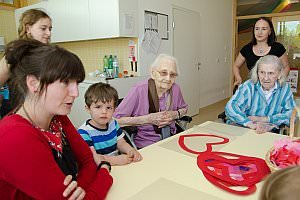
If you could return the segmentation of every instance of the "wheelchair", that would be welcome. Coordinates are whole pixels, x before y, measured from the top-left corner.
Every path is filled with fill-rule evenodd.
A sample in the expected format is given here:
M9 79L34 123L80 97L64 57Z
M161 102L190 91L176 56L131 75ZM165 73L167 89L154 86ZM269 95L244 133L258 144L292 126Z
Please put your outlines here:
M285 124L281 124L278 128L275 128L270 131L271 132L283 135L288 135L289 133L289 126ZM224 111L218 115L218 119L219 119L224 123L226 123L228 119L225 113L225 111ZM238 85L235 85L234 89L233 90L233 96L238 88Z
M134 137L137 133L137 127L135 126L124 126L126 127L121 127L122 130L125 135L124 139L134 148L137 150L138 149L135 144L134 141ZM187 124L191 122L192 121L192 117L188 116L184 116L177 120L175 120L176 132L176 134L182 132L186 130ZM164 137L163 139L165 139Z

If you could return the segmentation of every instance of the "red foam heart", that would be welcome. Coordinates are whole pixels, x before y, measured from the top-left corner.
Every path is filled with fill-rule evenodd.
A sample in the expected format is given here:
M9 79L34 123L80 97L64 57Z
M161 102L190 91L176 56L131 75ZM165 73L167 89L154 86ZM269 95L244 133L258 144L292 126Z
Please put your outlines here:
M228 143L230 139L219 136L210 134L191 134L180 136L178 141L180 146L185 150L189 152L194 154L198 154L197 163L198 167L202 170L203 174L207 179L209 181L215 185L225 190L235 194L243 195L247 195L252 193L256 191L256 187L255 184L263 179L266 175L270 173L270 170L263 159L254 157L246 156L224 152L216 152L212 151L212 146L222 144ZM222 141L207 143L206 146L207 147L206 151L200 152L190 149L184 144L184 139L190 137L212 137L221 138ZM244 186L247 188L244 190L236 190L231 187L235 186Z
M188 152L195 154L199 154L204 152L193 151L195 150L193 150L188 148L185 144L184 139L186 138L198 136L201 137L207 136L212 137L224 139L222 141L218 142L206 143L206 144L207 149L205 150L211 152L212 150L212 146L215 145L224 144L229 142L229 139L224 137L210 134L190 134L188 135L182 135L180 136L178 141L180 146L185 150Z

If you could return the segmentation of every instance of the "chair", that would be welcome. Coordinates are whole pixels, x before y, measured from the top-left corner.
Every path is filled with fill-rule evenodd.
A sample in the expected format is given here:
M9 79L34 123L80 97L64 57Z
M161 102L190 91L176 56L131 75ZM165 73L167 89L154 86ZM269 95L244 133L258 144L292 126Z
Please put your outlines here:
M299 114L300 112L300 108L296 106L293 110L290 121L290 125L289 134L291 137L298 137L298 133L295 133L295 131L296 119L297 117L300 122ZM298 117L297 116L298 114Z
M289 128L286 124L282 124L277 128L279 129L275 128L270 131L271 132L277 133L283 135L288 135L289 133ZM225 123L226 123L228 119L225 113L225 111L224 111L218 115L218 119L220 119ZM238 88L238 85L235 85L234 89L233 90L233 96ZM296 113L296 111L293 111L293 113L295 115L294 113ZM293 122L292 124L291 122L291 128L292 126ZM291 121L292 123L292 120Z
M223 112L218 115L218 119L221 119L225 124L227 120L226 115L224 110ZM238 85L235 85L233 89L233 96L238 88Z
M135 126L127 126L125 127L121 127L125 135L125 138L124 138L133 148L137 149L137 148L134 142L134 137L137 133L137 127ZM175 120L175 124L177 131L176 129L176 133L179 133L185 131L188 123L190 123L192 121L192 117L188 116L184 116L177 120Z

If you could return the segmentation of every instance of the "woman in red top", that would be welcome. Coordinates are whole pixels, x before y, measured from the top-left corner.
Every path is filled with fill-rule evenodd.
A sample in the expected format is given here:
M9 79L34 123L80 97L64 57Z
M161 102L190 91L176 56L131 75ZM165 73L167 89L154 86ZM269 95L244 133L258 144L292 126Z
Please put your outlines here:
M38 41L22 40L17 40L8 44L5 54L11 73L11 84L14 94L19 94L12 99L16 106L14 113L3 118L0 122L0 196L4 199L62 199L66 198L73 199L104 199L112 183L112 178L109 173L109 163L101 163L97 168L91 152L66 115L69 114L74 100L78 95L78 83L84 80L85 75L83 65L77 56L61 48L44 44ZM69 180L72 175L73 181Z

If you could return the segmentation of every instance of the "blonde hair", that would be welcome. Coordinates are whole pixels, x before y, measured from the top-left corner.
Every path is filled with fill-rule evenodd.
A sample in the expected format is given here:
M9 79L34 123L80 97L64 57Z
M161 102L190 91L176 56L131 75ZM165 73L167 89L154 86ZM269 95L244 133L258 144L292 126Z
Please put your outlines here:
M27 34L27 27L32 25L42 18L49 18L51 21L51 19L47 13L41 10L37 9L29 9L22 14L19 20L19 25L18 29L19 39L33 39L31 35L29 34Z
M273 55L268 55L261 57L256 63L252 70L251 70L249 75L250 75L251 80L256 84L259 80L258 75L258 69L260 65L265 64L270 64L276 68L279 72L279 77L280 77L278 81L280 86L282 86L286 79L286 76L283 69L284 69L284 67L282 63L278 57Z
M266 180L262 188L260 195L260 200L298 200L300 195L300 167L298 166L293 166L295 167L291 167L279 170L270 175Z

